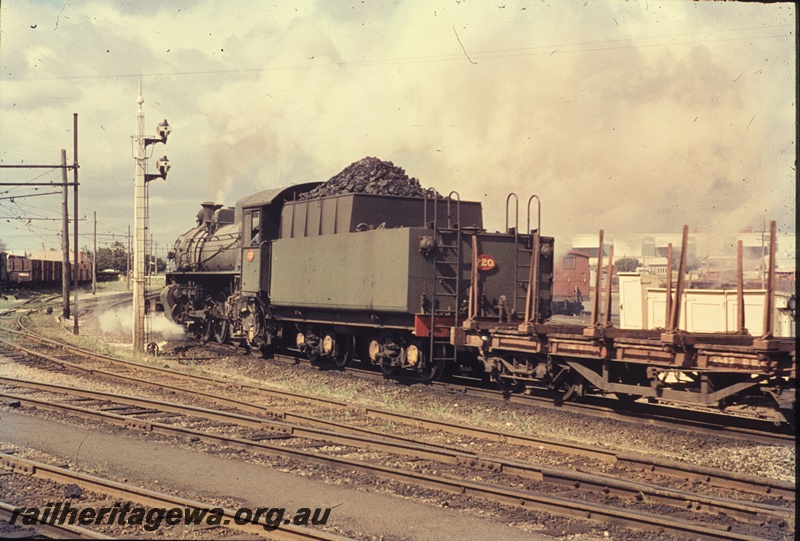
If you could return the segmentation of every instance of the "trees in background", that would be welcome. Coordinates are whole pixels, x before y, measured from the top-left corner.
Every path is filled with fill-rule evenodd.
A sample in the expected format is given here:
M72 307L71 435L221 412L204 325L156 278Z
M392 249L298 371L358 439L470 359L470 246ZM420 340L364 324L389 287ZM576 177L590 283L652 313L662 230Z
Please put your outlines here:
M96 267L99 272L107 269L111 269L119 271L123 273L128 269L127 263L128 253L124 244L120 241L116 241L106 248L99 248L97 251L97 263ZM91 261L91 252L88 257Z
M628 257L624 257L615 261L614 264L617 272L634 272L640 265L639 259Z
M128 253L124 244L119 241L115 241L108 247L97 249L97 263L96 267L98 272L108 269L116 270L122 273L129 269L127 263ZM156 258L157 272L163 272L166 268L166 262L160 258ZM85 249L88 261L92 260L91 250ZM152 273L152 261L149 269Z

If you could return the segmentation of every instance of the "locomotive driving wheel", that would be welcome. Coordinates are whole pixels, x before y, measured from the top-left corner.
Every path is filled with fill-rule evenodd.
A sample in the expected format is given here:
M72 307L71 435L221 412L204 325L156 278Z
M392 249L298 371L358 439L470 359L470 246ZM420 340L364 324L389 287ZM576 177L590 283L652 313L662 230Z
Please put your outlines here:
M229 336L230 326L225 309L227 297L226 291L221 291L216 298L217 311L220 316L215 318L212 324L214 338L217 343L222 344L226 342Z
M229 322L225 319L216 319L212 322L214 338L217 343L222 344L226 342L228 338L229 334Z
M199 319L195 320L192 326L192 334L194 338L198 341L207 342L209 338L211 333L209 320L205 319Z
M210 341L214 333L214 326L215 320L211 319L203 319L201 329L202 330L201 337L202 341L204 344Z
M179 324L186 322L187 318L187 313L189 305L188 301L183 299L179 299L172 307L170 313L172 321Z

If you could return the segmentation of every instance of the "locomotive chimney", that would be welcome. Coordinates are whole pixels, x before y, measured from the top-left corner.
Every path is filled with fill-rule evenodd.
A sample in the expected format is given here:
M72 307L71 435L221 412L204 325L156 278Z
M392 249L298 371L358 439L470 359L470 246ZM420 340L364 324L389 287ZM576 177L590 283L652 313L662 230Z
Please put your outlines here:
M201 204L202 210L202 220L199 225L206 224L210 223L213 219L213 215L215 211L222 207L223 205L210 202L205 202Z

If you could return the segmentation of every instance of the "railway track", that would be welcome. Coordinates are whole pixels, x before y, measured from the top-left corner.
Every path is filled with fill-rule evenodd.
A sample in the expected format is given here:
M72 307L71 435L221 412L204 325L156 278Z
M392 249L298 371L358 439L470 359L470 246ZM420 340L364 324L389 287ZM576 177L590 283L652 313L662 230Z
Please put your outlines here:
M747 491L748 486L761 486L757 478L745 478L740 482L715 480L720 476L718 471L698 467L686 469L681 463L670 461L661 461L629 454L601 450L596 447L474 427L371 407L354 407L346 402L282 390L259 385L233 383L202 375L191 374L157 366L143 365L90 352L44 339L45 343L51 342L56 351L63 351L74 360L82 356L127 369L139 370L155 376L155 380L138 377L116 370L111 371L87 367L62 358L51 357L46 360L49 365L99 375L138 386L148 386L233 408L241 411L308 424L326 429L342 428L341 424L289 412L276 412L249 402L225 397L220 393L234 389L304 404L312 403L335 410L356 412L370 418L475 438L507 442L532 448L544 448L603 461L624 464L636 470L673 472L676 478L707 479L706 483L719 488L731 488ZM795 441L781 437L769 443L787 444ZM186 383L209 387L205 390L186 387ZM10 346L35 356L35 351L23 349L6 342ZM378 435L363 428L360 432L372 437ZM783 491L783 497L793 497L793 488L789 491ZM176 380L175 385L169 383L164 377L170 377Z
M630 423L640 423L711 436L720 436L748 442L759 442L767 445L776 444L793 445L796 437L794 428L786 423L778 423L771 417L767 418L729 414L722 411L664 403L652 403L644 401L623 402L614 397L588 396L577 402L558 401L551 393L542 389L532 389L524 394L510 393L495 389L493 385L473 377L463 376L451 376L447 380L424 383L412 376L393 375L389 379L405 385L427 385L432 389L453 395L471 396L552 410L571 412L581 415L615 420ZM387 379L380 371L351 365L342 370L331 364L310 362L306 357L298 352L292 350L272 354L271 360L291 365L300 364L312 365L320 369L347 373L362 378L378 381ZM200 361L214 359L206 353L210 351L223 355L236 351L235 347L208 342L202 345L205 351L204 356L172 357L160 357L166 360L187 361Z
M18 536L25 536L27 538L39 537L59 539L115 539L113 537L78 526L67 524L38 524L27 526L21 526L13 531L5 533L11 538ZM10 523L13 518L16 507L5 502L0 502L0 522Z
M467 395L547 409L572 412L577 414L634 423L646 422L650 425L716 436L721 436L751 442L755 441L765 444L794 444L796 435L788 424L776 425L772 420L730 415L705 409L690 408L642 402L628 402L622 405L619 400L609 397L586 397L580 402L558 402L545 391L534 390L529 394L511 394L487 387L484 382L469 377L455 377L445 381L434 381L426 384L439 391L454 395ZM360 377L376 380L386 379L381 373L363 368L349 367L345 370ZM277 361L292 364L304 363L312 364L301 355L277 354L272 357ZM405 384L422 384L417 379L397 377L398 381Z
M663 523L658 519L637 517L635 512L588 504L582 508L575 507L574 499L566 500L462 480L441 478L333 457L320 458L319 454L264 442L276 436L323 440L356 447L369 445L371 449L435 461L464 469L474 469L546 483L636 501L657 502L690 510L693 514L708 512L734 517L752 525L794 529L794 513L775 506L765 506L723 502L715 498L703 499L696 494L625 482L614 478L558 471L490 457L471 455L441 446L425 446L361 429L355 430L320 419L272 411L244 402L226 398L221 391L232 387L297 401L308 401L311 397L249 385L231 386L204 376L190 375L161 368L135 365L138 369L157 374L158 382L94 368L52 357L49 362L71 369L141 385L161 388L261 415L247 419L240 415L234 419L260 427L258 439L235 438L223 441L221 436L204 432L183 432L181 437L197 438L228 446L238 446L302 460L321 460L325 465L355 469L369 474L448 492L467 494L528 509L533 508L574 518L618 522L621 514L633 512L622 521L629 527L653 529L684 535L694 527L700 527L694 534L717 538L746 539L747 535L692 521ZM619 468L638 469L701 482L716 487L749 492L793 501L793 488L790 484L772 483L746 476L722 475L718 472L701 468L676 469L676 464L599 451L595 449L477 429L367 408L365 415L483 438L513 441L517 445L557 447L560 452L583 454L597 460L613 461ZM141 428L176 433L163 426L140 420L132 423L130 416L105 412L104 417ZM165 376L212 387L216 392L199 391L165 384ZM139 408L139 414L156 408L154 402L127 397L122 400L126 407ZM327 407L349 409L347 404L330 400L313 399ZM130 368L132 363L99 356L100 361ZM70 355L88 355L97 362L98 356L66 347ZM219 412L194 410L192 414L219 417ZM300 425L301 421L318 426L316 431ZM32 400L13 394L9 398L20 400ZM735 530L734 525L728 524L725 528ZM270 438L261 438L264 433L271 434ZM100 395L94 395L91 400L101 399ZM82 415L97 415L81 411Z
M52 482L65 486L76 485L82 489L127 503L148 508L200 510L211 512L216 509L222 509L221 523L213 527L217 530L213 537L235 537L244 533L272 539L292 541L302 540L323 541L343 541L347 538L320 530L283 523L278 529L272 529L263 518L245 522L237 518L235 510L188 499L107 479L28 459L18 457L0 451L0 468L9 474L35 478ZM112 538L95 531L80 528L75 531L74 526L66 531L80 538L96 538L105 539ZM35 507L37 502L41 510L53 502L26 499L25 508ZM107 500L100 503L107 505ZM227 529L232 533L224 533Z
M748 539L746 535L731 532L731 525L720 526L691 520L675 521L675 517L663 518L646 513L587 503L577 503L572 499L554 497L462 479L451 479L422 472L410 472L375 464L275 445L265 441L277 437L294 436L290 427L284 426L277 428L272 424L264 437L264 420L143 399L15 380L4 378L3 384L68 394L94 400L105 405L101 410L37 399L4 391L1 396L39 409L62 410L131 428L236 448L242 448L347 470L353 470L406 483L412 483L442 491L473 495L488 500L546 511L557 515L599 521L620 520L620 511L625 515L623 522L627 527L656 529L673 534L689 533L728 539ZM393 452L403 452L415 457L478 467L511 476L516 475L532 478L539 482L580 489L611 497L627 498L686 509L697 515L723 515L758 526L768 524L778 528L793 529L794 514L791 508L749 502L745 503L634 483L622 482L606 477L534 467L405 444L391 443L311 430L315 438L352 446L366 445L370 448ZM229 423L261 428L256 434L248 438L228 436L209 431L131 418L160 411L225 420ZM124 408L107 404L109 400L124 404Z
M711 410L707 408L689 407L674 404L639 401L623 403L614 397L595 396L585 397L579 402L560 402L545 390L532 389L524 394L508 393L488 387L485 381L463 376L454 376L445 381L436 381L429 383L432 388L451 394L476 396L493 400L499 400L528 406L572 412L579 414L634 423L645 422L653 426L667 427L694 433L702 433L711 436L722 436L743 441L767 444L793 444L796 436L794 427L786 423L779 423L773 418L763 418ZM111 307L131 302L130 291L102 297L91 297L86 300L101 302L110 302ZM277 353L273 356L275 360L292 363L310 363L303 355L290 351L285 353ZM382 374L371 369L349 366L346 371L363 378L384 379ZM203 347L226 353L231 350L231 346L208 343ZM408 384L420 383L417 379L392 376L395 380Z

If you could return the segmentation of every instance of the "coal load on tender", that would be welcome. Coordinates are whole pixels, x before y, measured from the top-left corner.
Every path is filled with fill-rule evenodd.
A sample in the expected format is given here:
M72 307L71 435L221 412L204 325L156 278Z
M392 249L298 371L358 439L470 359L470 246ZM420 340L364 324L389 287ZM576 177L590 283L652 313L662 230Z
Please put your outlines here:
M353 163L324 183L310 191L299 196L302 200L319 198L348 193L359 193L402 196L411 197L423 197L427 190L421 186L417 178L409 178L403 168L395 166L392 162L382 161L374 157L366 157ZM429 195L433 195L436 191L432 191Z

